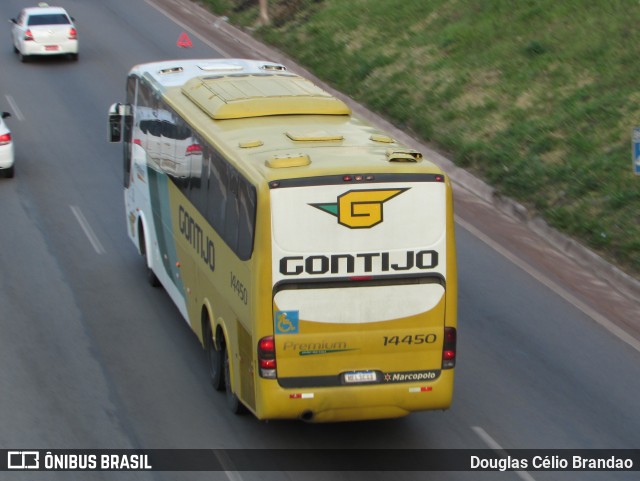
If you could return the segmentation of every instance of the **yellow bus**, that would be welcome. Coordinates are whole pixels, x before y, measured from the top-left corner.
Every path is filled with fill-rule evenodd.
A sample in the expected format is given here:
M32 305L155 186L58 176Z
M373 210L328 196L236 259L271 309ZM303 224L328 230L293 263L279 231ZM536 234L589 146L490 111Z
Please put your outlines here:
M300 419L311 423L400 417L419 410L448 409L452 401L456 355L457 280L451 183L446 175L418 152L400 145L392 137L353 117L347 104L276 62L233 59L201 59L154 62L135 66L128 75L125 102L113 104L109 111L109 140L124 144L124 193L129 237L144 257L150 283L164 287L207 352L211 382L216 390L225 391L229 407L237 413L247 409L259 419Z

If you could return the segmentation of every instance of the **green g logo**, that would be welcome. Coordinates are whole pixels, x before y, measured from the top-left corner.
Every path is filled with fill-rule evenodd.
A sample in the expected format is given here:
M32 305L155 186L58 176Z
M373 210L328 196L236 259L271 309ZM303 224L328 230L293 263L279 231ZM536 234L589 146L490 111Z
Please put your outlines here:
M383 222L383 203L395 197L408 189L404 188L400 189L358 190L349 191L338 197L338 203L314 204L310 205L337 217L340 224L353 229L366 228L370 228Z

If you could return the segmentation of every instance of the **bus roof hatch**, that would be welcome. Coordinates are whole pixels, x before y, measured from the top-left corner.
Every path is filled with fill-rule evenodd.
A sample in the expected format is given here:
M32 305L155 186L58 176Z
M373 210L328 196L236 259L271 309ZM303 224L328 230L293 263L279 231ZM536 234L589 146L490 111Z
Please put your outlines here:
M189 80L182 88L182 92L214 120L234 119L280 115L348 115L352 112L346 104L304 78L293 75L279 75L233 75L218 77L200 77Z

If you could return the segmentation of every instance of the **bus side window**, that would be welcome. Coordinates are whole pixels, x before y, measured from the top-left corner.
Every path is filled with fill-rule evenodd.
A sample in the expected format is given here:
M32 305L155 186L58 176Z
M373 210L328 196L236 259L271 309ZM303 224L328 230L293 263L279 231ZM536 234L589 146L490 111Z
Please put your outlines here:
M210 182L211 149L203 143L199 136L195 135L192 138L193 145L197 145L201 148L192 154L191 165L191 172L188 189L185 193L203 217L208 218L208 204L207 199Z
M169 118L171 114L166 110L163 109L160 114L161 118L159 125L159 161L161 169L175 181L180 175L178 168L178 164L176 156L176 138L177 128L172 119Z
M222 160L217 152L211 150L210 163L210 176L207 207L207 218L216 231L224 238L224 231L226 207L228 196L228 175L226 162Z
M137 78L132 76L127 79L127 84L126 105L123 125L123 129L124 169L124 185L127 189L130 183L131 173L132 151L132 141L133 119L134 106L136 105L137 83Z
M225 208L224 231L223 236L227 244L231 247L234 252L237 251L239 211L238 204L239 177L237 172L233 172L229 179L228 186L229 195L227 196Z
M241 180L239 187L238 200L239 209L238 234L237 254L242 260L246 260L250 258L252 253L255 224L256 194L255 187L245 180Z
M175 163L176 179L177 184L183 189L188 187L191 180L195 180L196 176L192 169L192 163L194 160L194 155L191 130L185 122L176 114L172 112L172 136L174 144L174 148L173 155Z

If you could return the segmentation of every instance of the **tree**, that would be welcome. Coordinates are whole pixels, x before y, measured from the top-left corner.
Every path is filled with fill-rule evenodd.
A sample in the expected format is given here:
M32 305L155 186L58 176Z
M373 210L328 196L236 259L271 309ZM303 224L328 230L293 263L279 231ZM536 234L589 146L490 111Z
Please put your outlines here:
M260 13L259 14L259 23L263 25L267 25L271 22L270 21L268 13L268 0L259 0Z

